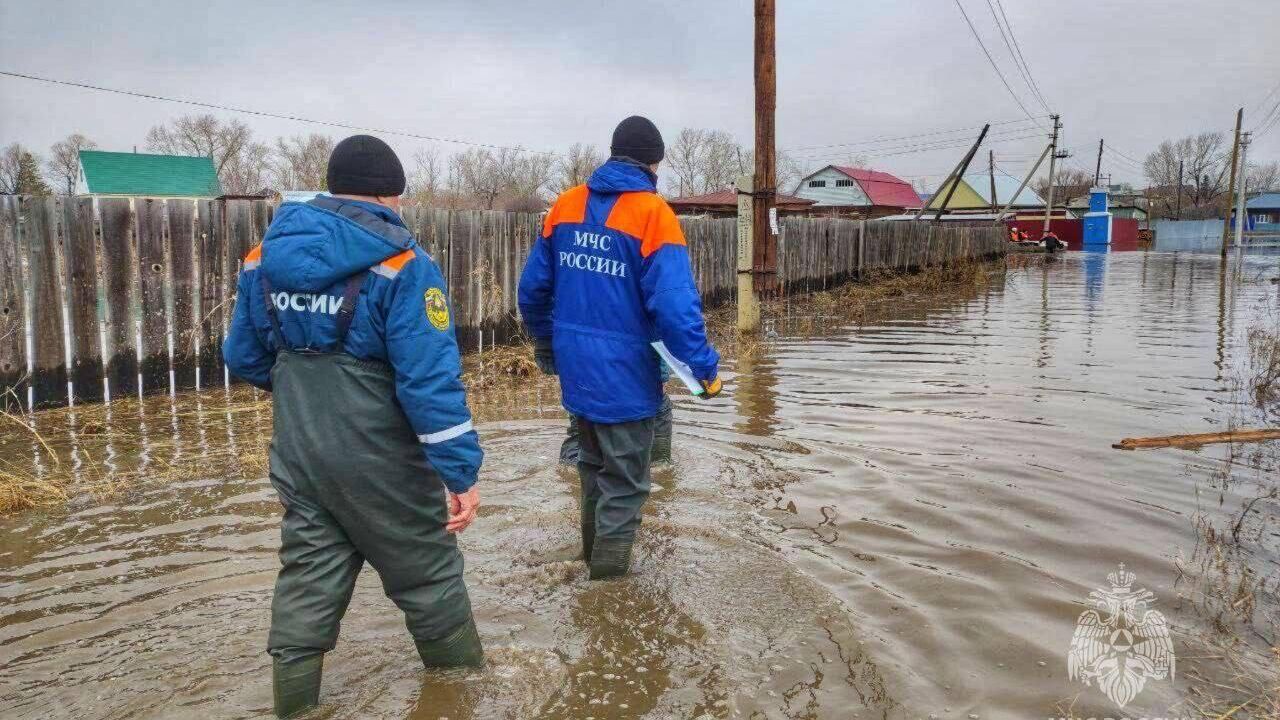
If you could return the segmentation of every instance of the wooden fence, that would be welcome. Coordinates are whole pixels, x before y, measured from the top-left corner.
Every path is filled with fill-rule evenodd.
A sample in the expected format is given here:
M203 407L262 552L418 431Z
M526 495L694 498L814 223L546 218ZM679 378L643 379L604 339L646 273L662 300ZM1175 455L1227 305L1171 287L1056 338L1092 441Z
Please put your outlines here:
M0 407L25 409L222 385L232 382L221 361L220 345L230 319L241 258L257 243L274 215L274 205L265 201L237 200L0 196ZM406 208L403 219L446 275L459 341L466 352L510 339L520 332L515 295L522 264L542 224L538 214ZM835 285L877 269L913 269L960 259L1003 254L1006 245L1002 230L902 222L862 222L838 219L784 218L780 230L779 274L786 292L802 292ZM734 219L682 218L698 285L708 307L732 300L736 290L736 223Z

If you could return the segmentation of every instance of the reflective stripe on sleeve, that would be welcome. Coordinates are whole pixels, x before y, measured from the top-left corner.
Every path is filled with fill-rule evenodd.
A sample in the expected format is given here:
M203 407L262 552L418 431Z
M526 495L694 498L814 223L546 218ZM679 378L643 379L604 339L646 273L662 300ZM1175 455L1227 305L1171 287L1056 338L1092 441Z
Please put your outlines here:
M472 421L468 420L458 425L434 433L422 434L418 436L419 441L426 444L437 444L452 439L472 430L473 426Z

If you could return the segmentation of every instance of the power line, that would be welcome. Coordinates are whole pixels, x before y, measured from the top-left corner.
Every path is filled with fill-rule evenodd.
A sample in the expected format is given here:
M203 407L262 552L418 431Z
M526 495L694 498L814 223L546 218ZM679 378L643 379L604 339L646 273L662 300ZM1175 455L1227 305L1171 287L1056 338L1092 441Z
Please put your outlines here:
M972 131L983 127L976 125L948 130L941 130L900 136L882 137L850 142L821 145L796 147L783 150L785 152L799 152L803 151L873 144L892 141ZM988 123L993 126L1020 123L1034 122L1035 119L1018 118L1009 120L997 121Z
M960 1L961 0L954 0L955 4L960 11L973 36L976 40L993 69L1012 98L1027 117L1032 119L1036 118L1027 109L1017 95L1012 89L1004 75L995 62Z
M865 156L869 158L875 158L890 157L899 155L967 147L972 141L966 139L944 145L923 147L895 152L877 153ZM984 140L984 144L994 144L1017 141L1026 139L1043 137L1041 133L1036 132L1028 134L996 140Z
M1042 104L1052 115L1052 111L1040 90L1026 61L1011 25L1006 16L1001 0L995 0L996 4L1000 11L1000 15L1009 31L1009 35L1013 40L1018 57L1030 80L1033 91Z
M958 145L963 146L972 142L970 137L962 136L958 137L949 137L932 140L871 148L867 148L867 151L876 153L901 149L928 146L947 146ZM988 133L988 137L1000 137L1031 132L1035 134L1040 134L1036 128L1025 127L1021 128L1011 128L995 133ZM792 154L795 158L814 158L829 153L829 151L819 150L811 150Z
M558 153L532 150L524 148L477 142L445 137L357 125L333 121L318 120L299 116L274 113L213 103L163 96L149 93L111 88L84 83L37 76L22 73L0 70L0 75L46 83L128 96L233 112L257 116L366 132L475 147L543 155L558 155Z
M1109 142L1105 147L1105 151L1118 156L1130 162L1139 168L1143 168L1143 162L1135 159L1131 156L1121 151Z
M1013 45L1010 41L1013 32L1010 25L1008 35L1000 19L1003 14L1003 8L998 16L993 0L985 0L1008 52L1024 82L1047 113L1052 111L1037 90L1028 72L1019 61L1019 54L1015 52Z

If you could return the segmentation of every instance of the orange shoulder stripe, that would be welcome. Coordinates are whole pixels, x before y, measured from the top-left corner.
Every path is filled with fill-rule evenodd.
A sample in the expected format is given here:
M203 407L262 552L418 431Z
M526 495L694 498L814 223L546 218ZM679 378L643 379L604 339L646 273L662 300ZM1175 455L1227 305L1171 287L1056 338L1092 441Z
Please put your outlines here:
M665 244L686 245L685 237L674 212L660 196L654 193L631 192L622 194L618 199L605 223L607 227L620 231L637 238L641 241L641 257L647 257Z
M543 238L549 237L557 224L564 223L581 223L585 220L586 207L589 191L585 184L570 188L562 193L545 216L542 233Z
M260 244L250 250L243 260L247 263L260 260L262 251L262 245Z
M415 255L414 251L410 249L384 260L380 265L396 271L401 270L409 261L413 259Z

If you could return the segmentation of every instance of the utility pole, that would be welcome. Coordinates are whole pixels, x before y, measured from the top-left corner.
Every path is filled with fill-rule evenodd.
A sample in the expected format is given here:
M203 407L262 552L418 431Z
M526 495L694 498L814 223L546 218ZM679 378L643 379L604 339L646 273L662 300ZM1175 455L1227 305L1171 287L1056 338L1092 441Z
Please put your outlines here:
M1042 237L1048 234L1050 227L1050 221L1053 205L1055 179L1056 161L1060 157L1057 148L1059 131L1061 128L1060 115L1055 114L1051 116L1053 127L1050 146L1050 162L1048 180L1048 189L1046 201L1046 207L1042 231Z
M994 174L994 150L989 148L989 163L990 191L991 197L990 208L992 212L996 211L998 204L995 179Z
M755 0L754 71L755 113L754 174L741 176L738 180L738 249L737 268L738 282L737 307L738 311L737 326L741 332L756 332L759 327L759 296L766 296L776 291L777 243L774 208L776 177L775 138L774 124L776 103L775 0Z
M1099 184L1101 176L1101 166L1104 144L1104 140L1100 139L1099 144L1096 169L1095 172L1095 178L1094 185L1096 188Z
M755 29L754 46L755 138L753 193L753 267L756 283L756 291L763 298L777 292L777 219L775 207L776 184L775 131L776 86L775 23L775 0L754 0Z
M1237 178L1237 164L1239 157L1239 149L1241 137L1241 129L1243 117L1243 108L1238 108L1231 159L1231 168L1230 179L1227 197L1229 202L1234 200ZM1230 210L1228 209L1221 236L1221 257L1225 259L1227 255L1227 244L1229 229Z
M1180 159L1177 186L1176 220L1181 220L1181 211L1183 186L1184 162Z
M995 219L995 224L999 224L1004 216L1008 213L1015 201L1021 194L1044 161L1045 157L1049 155L1052 149L1052 145L1046 145L1038 159L1024 178L1016 191L1009 199L1006 205L997 215Z
M938 221L946 208L989 129L991 124L985 124L974 144L947 178L939 187L939 191L935 193L931 203L936 199L942 188L950 186L939 207L933 221ZM914 215L913 220L918 220L928 208L928 203Z
M1240 186L1236 201L1234 246L1240 248L1242 244L1243 230L1246 223L1247 173L1246 159L1251 133L1245 132L1242 138L1240 152Z

